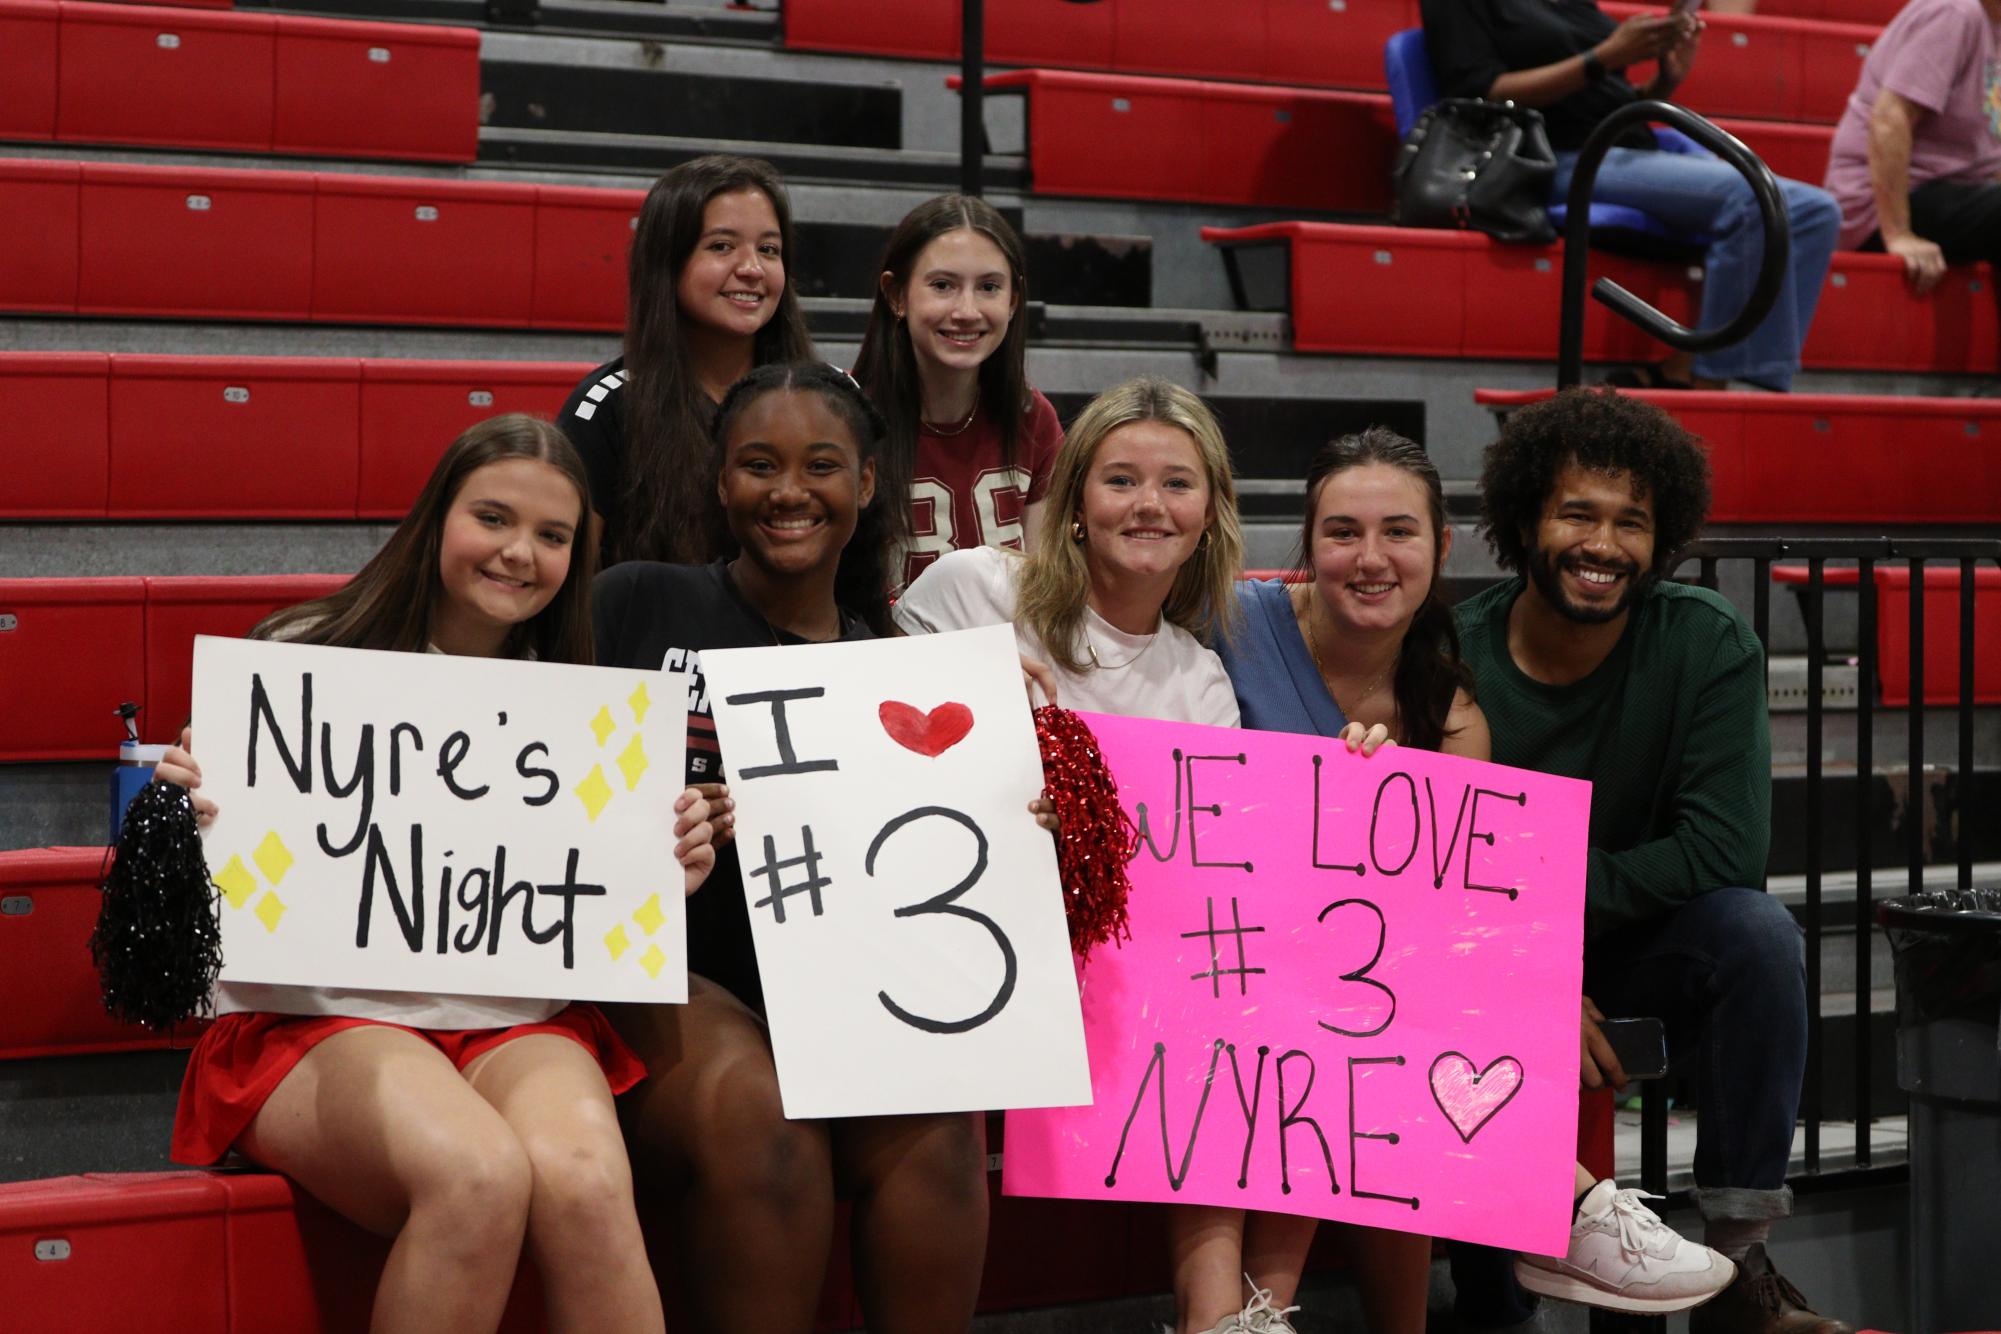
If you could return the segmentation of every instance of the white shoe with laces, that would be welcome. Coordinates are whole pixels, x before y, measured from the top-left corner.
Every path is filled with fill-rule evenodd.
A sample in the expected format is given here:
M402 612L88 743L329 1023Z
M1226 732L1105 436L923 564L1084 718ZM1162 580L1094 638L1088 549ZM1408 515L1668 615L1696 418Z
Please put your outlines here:
M1667 1313L1695 1307L1720 1293L1735 1277L1735 1266L1725 1256L1678 1235L1640 1201L1651 1197L1607 1179L1596 1184L1585 1196L1573 1224L1568 1254L1559 1258L1520 1254L1515 1263L1516 1279L1527 1291L1605 1309L1639 1313Z
M1258 1288L1246 1273L1245 1281L1252 1294L1242 1311L1227 1315L1204 1334L1298 1334L1286 1317L1302 1308L1296 1305L1278 1307L1273 1300L1273 1291L1268 1288Z

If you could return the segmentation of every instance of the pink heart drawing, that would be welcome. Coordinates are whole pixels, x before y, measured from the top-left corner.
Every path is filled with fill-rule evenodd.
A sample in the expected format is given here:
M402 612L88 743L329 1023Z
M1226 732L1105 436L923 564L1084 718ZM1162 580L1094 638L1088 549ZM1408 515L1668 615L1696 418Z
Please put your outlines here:
M885 701L879 707L879 719L886 733L900 745L916 753L934 758L963 739L975 724L973 714L967 706L957 702L943 703L927 713L901 701Z
M1435 1102L1466 1144L1519 1092L1525 1075L1521 1063L1512 1056L1500 1056L1477 1072L1471 1059L1453 1050L1440 1055L1430 1067L1429 1080Z

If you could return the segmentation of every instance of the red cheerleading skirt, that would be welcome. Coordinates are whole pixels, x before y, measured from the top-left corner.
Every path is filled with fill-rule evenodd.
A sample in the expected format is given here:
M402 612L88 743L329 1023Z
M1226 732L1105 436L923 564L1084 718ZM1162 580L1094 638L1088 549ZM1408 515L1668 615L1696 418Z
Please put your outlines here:
M401 1028L434 1046L461 1071L483 1054L520 1037L544 1033L570 1038L594 1055L613 1094L625 1092L646 1077L645 1065L592 1003L573 1003L544 1022L474 1030L426 1030L348 1016L301 1016L256 1012L235 1012L218 1017L192 1051L180 1092L171 1149L172 1160L190 1166L211 1165L226 1155L285 1077L315 1045L341 1031L368 1025Z

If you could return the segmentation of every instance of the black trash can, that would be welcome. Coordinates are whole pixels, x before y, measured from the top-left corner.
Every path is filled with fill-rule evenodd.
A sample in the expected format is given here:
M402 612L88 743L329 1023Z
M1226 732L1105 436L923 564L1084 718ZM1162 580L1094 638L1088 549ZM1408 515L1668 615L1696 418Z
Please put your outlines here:
M2001 1245L2001 888L1926 892L1885 901L1878 910L1894 952L1897 999L1897 1079L1910 1098L1910 1318L1912 1334L2001 1329L2001 1277L1996 1274L1997 1247Z

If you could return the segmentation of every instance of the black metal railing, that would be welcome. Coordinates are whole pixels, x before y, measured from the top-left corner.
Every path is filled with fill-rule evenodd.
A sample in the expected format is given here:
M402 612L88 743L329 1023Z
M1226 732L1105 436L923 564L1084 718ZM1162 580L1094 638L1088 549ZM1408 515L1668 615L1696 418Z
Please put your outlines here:
M1573 387L1582 380L1582 346L1592 190L1605 155L1629 127L1660 121L1679 131L1735 168L1751 187L1761 214L1764 241L1763 260L1750 296L1733 320L1713 330L1690 330L1606 277L1592 285L1592 296L1664 343L1681 350L1699 352L1727 346L1742 340L1767 316L1778 295L1790 256L1790 224L1783 197L1770 168L1743 143L1698 114L1670 103L1649 100L1627 104L1602 120L1579 151L1567 197L1558 374L1558 389Z
M1904 835L1905 883L1900 892L1920 892L1931 850L1924 807L1927 712L1950 707L1957 712L1953 846L1957 887L1972 887L1975 859L1976 720L1975 641L1978 572L1984 565L2001 569L2001 539L1915 538L1720 538L1695 542L1676 556L1674 569L1696 562L1694 582L1716 590L1726 564L1749 564L1753 629L1770 658L1773 568L1778 563L1806 566L1806 580L1800 585L1807 654L1802 925L1805 931L1810 1033L1808 1063L1801 1105L1805 1156L1795 1187L1842 1181L1876 1170L1869 1126L1876 1115L1871 1047L1872 1013L1871 945L1875 924L1874 722L1881 705L1877 700L1879 610L1875 575L1879 567L1901 565L1909 570L1908 649L1909 687ZM1854 570L1857 611L1854 789L1852 811L1856 884L1852 918L1854 949L1853 1103L1855 1132L1854 1166L1830 1171L1822 1163L1824 1041L1822 1006L1824 928L1834 925L1823 905L1824 835L1831 815L1824 743L1828 573L1830 569ZM1957 699L1950 705L1929 703L1926 685L1927 568L1958 567ZM1655 1193L1667 1193L1666 1100L1650 1087L1642 1111L1642 1185Z

